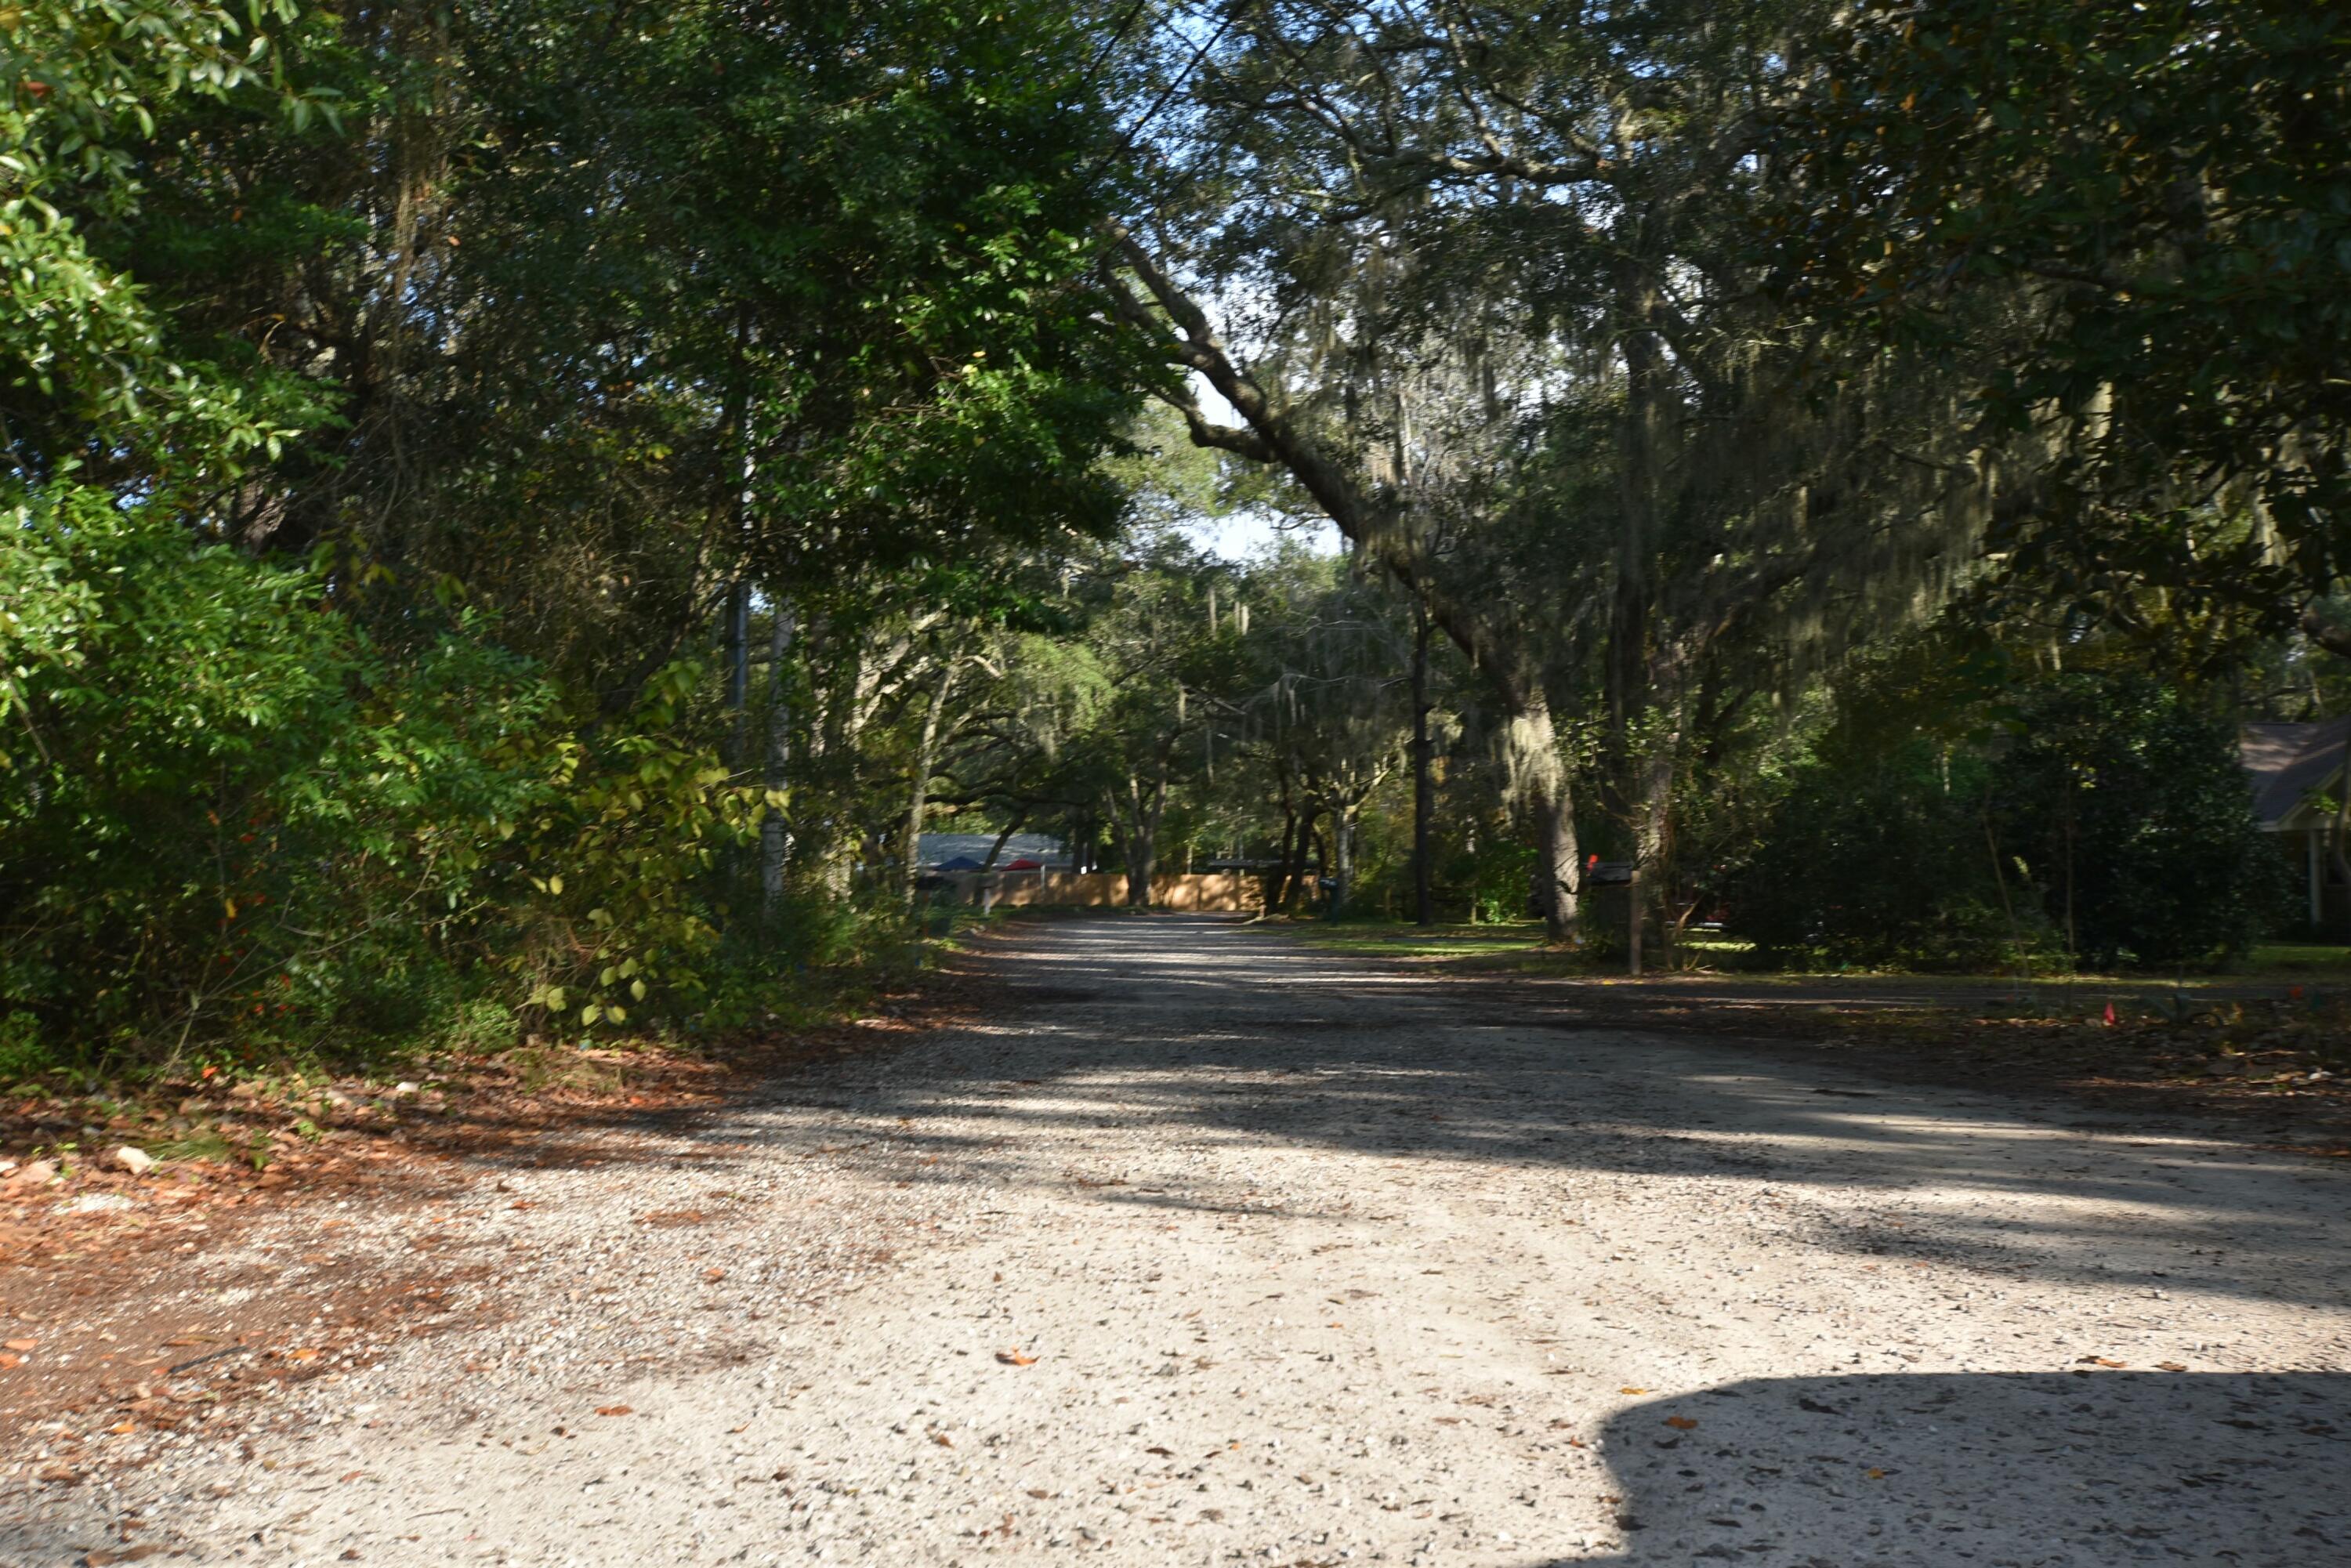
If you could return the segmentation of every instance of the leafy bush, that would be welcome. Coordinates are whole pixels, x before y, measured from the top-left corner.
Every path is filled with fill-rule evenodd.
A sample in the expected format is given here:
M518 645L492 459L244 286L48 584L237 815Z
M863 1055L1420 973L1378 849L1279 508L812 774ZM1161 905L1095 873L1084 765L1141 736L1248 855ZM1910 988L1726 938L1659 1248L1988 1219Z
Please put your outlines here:
M1883 755L1831 755L1794 768L1785 795L1729 879L1726 895L1729 930L1754 941L1761 956L1775 960L1934 968L1980 968L2011 966L2047 947L2048 935L2031 889L2002 888L1981 819L1984 764L1973 755L1947 759L1929 743L1917 739Z
M748 805L706 757L659 732L696 673L684 667L655 682L642 725L581 739L538 673L460 619L395 660L323 601L328 586L315 571L266 564L196 538L172 518L68 487L47 507L19 504L0 546L0 1013L25 1017L43 1040L155 1057L199 1044L278 1052L332 1030L348 1043L483 1023L483 1009L538 1000L576 1030L693 995L714 935L695 899L711 841L738 831Z
M2085 674L2047 678L2000 695L1997 730L1938 745L1920 737L1886 748L1840 734L1798 768L1729 882L1729 925L1771 958L1922 967L1988 968L2064 957L2092 967L2179 964L2242 954L2275 915L2281 863L2261 842L2231 727L2199 712L2180 692L2139 675Z
M2105 968L2126 955L2143 966L2170 965L2242 955L2276 915L2283 864L2261 839L2231 727L2197 711L2179 693L2144 677L2085 674L2053 680L2026 695L2013 743L1999 763L1994 790L2005 848L2022 858L2042 887L2048 916L2085 964Z

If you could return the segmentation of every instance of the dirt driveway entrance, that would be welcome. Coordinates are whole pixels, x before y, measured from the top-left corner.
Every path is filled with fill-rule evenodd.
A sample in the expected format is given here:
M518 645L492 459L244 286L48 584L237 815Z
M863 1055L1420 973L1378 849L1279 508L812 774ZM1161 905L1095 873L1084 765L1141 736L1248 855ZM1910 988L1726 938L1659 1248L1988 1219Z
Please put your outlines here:
M199 1562L976 1564L993 1558L1125 1563L2101 1564L2186 1562L2313 1568L2351 1562L2351 1253L2345 1172L2183 1127L2101 1123L1980 1092L1905 1086L1697 1040L1558 1027L1264 930L1201 917L1063 923L1015 934L983 957L1000 983L988 1022L776 1084L771 1096L675 1131L615 1136L601 1162L512 1160L452 1197L430 1224L435 1258L480 1270L448 1305L474 1326L397 1341L381 1357L172 1433L15 1433L0 1562L48 1564L153 1551ZM415 1246L420 1216L340 1214L340 1245Z

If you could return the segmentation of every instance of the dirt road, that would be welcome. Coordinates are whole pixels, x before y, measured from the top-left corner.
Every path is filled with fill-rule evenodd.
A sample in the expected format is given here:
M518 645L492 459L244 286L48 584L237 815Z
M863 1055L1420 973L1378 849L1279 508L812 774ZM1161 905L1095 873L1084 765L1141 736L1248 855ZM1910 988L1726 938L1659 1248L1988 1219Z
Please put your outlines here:
M985 959L1002 977L988 1022L776 1086L773 1099L697 1123L516 1159L429 1213L352 1208L302 1222L359 1245L472 1264L445 1329L172 1434L134 1430L76 1448L80 1484L40 1481L37 1455L7 1478L0 1562L51 1564L152 1549L203 1563L961 1563L1008 1558L1132 1563L2344 1564L2351 1562L2351 1185L2338 1166L1980 1094L1898 1087L1714 1044L1539 1027L1541 1019L1236 924L1165 916L1032 927ZM315 1234L246 1243L292 1267Z

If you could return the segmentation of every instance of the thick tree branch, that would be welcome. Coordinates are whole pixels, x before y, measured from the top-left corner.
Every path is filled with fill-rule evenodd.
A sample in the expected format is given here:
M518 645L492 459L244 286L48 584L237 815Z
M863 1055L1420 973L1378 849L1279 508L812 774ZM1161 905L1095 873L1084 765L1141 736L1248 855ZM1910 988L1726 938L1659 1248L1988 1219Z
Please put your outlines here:
M1247 434L1209 424L1193 410L1186 413L1196 444L1236 452L1284 467L1342 531L1427 607L1431 618L1493 685L1512 712L1531 713L1545 706L1531 661L1482 616L1438 587L1392 495L1367 490L1279 413L1258 382L1237 366L1200 306L1166 274L1148 250L1123 226L1113 230L1118 254L1176 329L1169 357L1202 376L1246 421Z

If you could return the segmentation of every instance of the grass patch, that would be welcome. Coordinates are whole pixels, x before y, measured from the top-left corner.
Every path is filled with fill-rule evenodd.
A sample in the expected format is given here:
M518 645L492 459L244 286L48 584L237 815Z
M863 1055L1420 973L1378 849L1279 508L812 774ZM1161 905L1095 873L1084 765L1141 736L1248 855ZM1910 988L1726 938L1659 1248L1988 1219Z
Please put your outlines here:
M2325 979L2351 984L2351 950L2338 943L2279 943L2258 945L2237 972L2251 976L2273 976L2280 977Z
M1734 975L1746 982L1798 984L1832 980L1846 985L1898 987L1922 984L1994 995L2003 990L2069 988L2089 995L2138 996L2154 991L2194 991L2260 982L2351 987L2351 951L2337 944L2284 943L2261 945L2243 961L2193 969L2112 973L2085 971L1977 972L1775 968L1758 966L1752 943L1712 932L1687 936L1672 948L1670 968L1659 968L1657 953L1650 953L1650 978L1677 974ZM1367 956L1412 960L1456 973L1623 978L1622 958L1609 960L1545 946L1541 923L1416 925L1351 920L1334 923L1298 919L1286 928L1322 950Z

